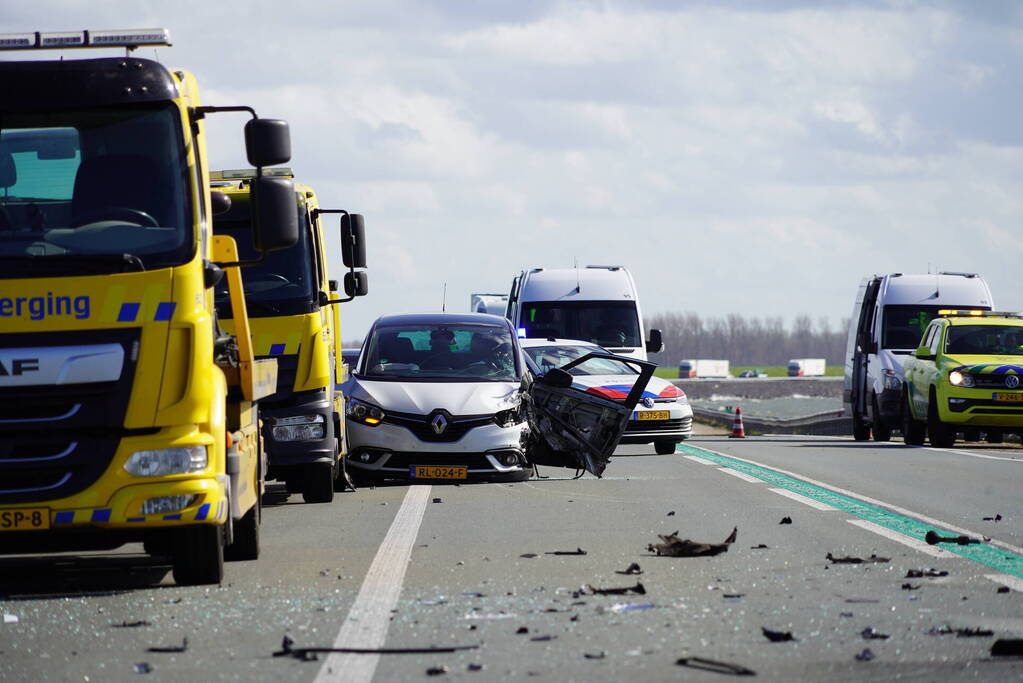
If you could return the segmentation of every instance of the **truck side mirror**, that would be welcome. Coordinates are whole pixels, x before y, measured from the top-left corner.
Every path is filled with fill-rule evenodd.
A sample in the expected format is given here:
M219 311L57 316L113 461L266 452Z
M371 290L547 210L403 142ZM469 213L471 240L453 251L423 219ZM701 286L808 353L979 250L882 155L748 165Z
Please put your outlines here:
M251 193L253 209L253 245L256 250L261 252L285 249L297 243L299 236L299 228L294 185L293 179L276 176L260 176L251 180Z
M922 346L917 348L914 354L916 358L924 360L933 360L935 357L928 346Z
M360 214L348 214L347 219L342 219L341 236L342 259L346 268L367 268L364 217Z
M368 274L363 271L352 271L345 274L344 283L345 292L348 297L356 297L368 294Z
M269 119L256 118L248 120L244 128L246 151L249 164L256 167L272 166L287 163L291 158L290 130L287 121L276 119Z
M664 347L663 343L662 334L659 329L649 329L649 338L645 344L645 349L647 353L657 353L662 351Z

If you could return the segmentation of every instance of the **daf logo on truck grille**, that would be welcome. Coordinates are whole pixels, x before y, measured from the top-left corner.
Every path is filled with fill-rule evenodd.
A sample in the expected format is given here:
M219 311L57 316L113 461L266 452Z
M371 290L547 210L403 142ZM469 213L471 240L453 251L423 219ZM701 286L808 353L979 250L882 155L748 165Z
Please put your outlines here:
M443 414L437 414L431 419L430 423L433 430L436 435L441 435L446 429L448 425L448 421Z
M1007 375L1004 381L1006 388L1015 388L1019 386L1020 382L1019 376L1015 375Z

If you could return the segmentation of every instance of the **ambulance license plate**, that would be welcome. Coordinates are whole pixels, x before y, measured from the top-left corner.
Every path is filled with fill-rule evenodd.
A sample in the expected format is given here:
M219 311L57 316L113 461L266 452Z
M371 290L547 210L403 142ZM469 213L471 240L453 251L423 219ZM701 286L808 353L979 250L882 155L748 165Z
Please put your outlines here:
M467 467L463 466L411 466L410 476L413 478L434 479L467 479Z
M666 420L670 418L670 411L641 411L637 413L639 421L656 420Z
M1023 401L1023 393L1014 393L996 392L993 397L996 401L1019 402Z
M48 508L27 508L23 509L11 509L0 511L0 530L44 530L50 528L50 512Z

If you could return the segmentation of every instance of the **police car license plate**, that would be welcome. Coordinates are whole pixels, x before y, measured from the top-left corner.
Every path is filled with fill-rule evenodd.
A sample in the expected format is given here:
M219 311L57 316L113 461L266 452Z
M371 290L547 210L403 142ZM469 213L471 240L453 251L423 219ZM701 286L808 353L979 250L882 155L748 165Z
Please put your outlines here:
M411 466L410 474L412 478L437 479L467 479L467 467L461 466Z
M670 411L640 411L638 414L638 420L642 421L655 420L668 420L670 416Z
M27 508L23 509L11 509L0 511L0 530L42 530L50 528L50 512L48 508Z
M1019 402L1023 401L1023 393L1017 393L995 392L993 397L996 401Z

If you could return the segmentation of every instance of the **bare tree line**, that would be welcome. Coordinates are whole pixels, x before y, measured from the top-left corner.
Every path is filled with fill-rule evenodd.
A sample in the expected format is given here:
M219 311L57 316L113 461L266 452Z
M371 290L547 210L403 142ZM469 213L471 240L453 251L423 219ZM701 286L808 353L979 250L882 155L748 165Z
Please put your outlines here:
M665 366L673 366L683 359L711 359L728 360L736 366L765 365L782 365L792 358L826 358L828 365L842 365L844 357L848 320L843 320L838 330L834 329L827 317L821 317L815 323L809 315L799 315L794 318L791 327L787 328L782 317L760 317L731 314L720 317L702 318L694 312L661 313L648 317L646 321L647 328L656 328L662 331L665 351L650 356L652 361Z

